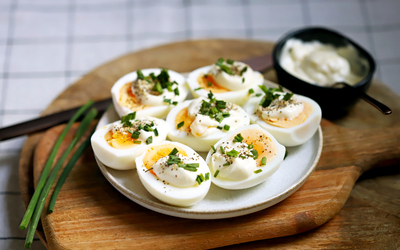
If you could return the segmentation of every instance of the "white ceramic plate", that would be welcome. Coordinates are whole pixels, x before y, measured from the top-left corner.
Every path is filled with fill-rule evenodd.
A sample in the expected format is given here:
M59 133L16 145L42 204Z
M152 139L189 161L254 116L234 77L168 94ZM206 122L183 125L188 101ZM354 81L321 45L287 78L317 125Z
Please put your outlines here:
M244 215L259 211L271 206L283 200L292 194L303 185L317 165L322 149L322 133L320 126L318 130L309 141L302 145L294 147L287 147L288 155L278 170L264 182L257 186L243 190L226 190L218 187L212 184L208 193L204 199L194 206L185 208L168 205L154 198L144 187L140 181L136 170L115 170L107 167L96 158L98 164L101 171L108 181L120 192L128 198L140 205L157 212L168 215L177 217L195 219L217 219L235 217ZM111 123L119 119L114 107L110 107L107 112L103 115L99 122L98 127ZM207 153L201 154L205 159Z

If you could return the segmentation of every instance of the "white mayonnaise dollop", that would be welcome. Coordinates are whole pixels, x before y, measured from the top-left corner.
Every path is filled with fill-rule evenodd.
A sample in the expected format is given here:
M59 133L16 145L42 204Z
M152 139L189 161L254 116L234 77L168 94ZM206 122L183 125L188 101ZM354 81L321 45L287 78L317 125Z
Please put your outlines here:
M229 67L234 68L239 72L245 68L246 68L246 71L242 73L242 75L237 74L231 75L221 70L220 67L215 64L212 67L209 74L213 75L216 82L221 86L227 89L234 91L244 89L248 87L254 83L254 72L251 67L244 63L236 61L231 65L227 64L226 61L223 63Z
M247 179L249 177L254 174L255 169L256 171L257 165L256 160L251 156L252 154L246 143L240 142L225 141L220 144L224 151L224 154L219 147L216 152L212 155L211 160L211 165L215 172L219 170L218 177L236 181ZM226 154L233 149L239 152L239 155L244 157L232 157Z
M269 106L264 108L260 105L257 105L256 110L256 111L260 112L261 115L263 119L276 118L281 119L285 119L290 120L296 117L302 112L304 108L304 104L301 102L296 101L295 97L290 98L288 101L284 101L283 98L284 97L286 93L280 92L274 92L274 94L280 94L279 98L275 99Z
M186 170L184 168L178 167L178 164L174 164L168 165L168 160L169 156L166 156L159 159L153 166L153 170L157 177L162 180L167 182L172 185L179 187L188 187L193 186L197 183L196 180L198 173ZM181 159L183 164L192 163L197 163L196 160L186 156L179 154L175 155Z
M168 91L167 89L163 89L163 93L158 95L153 95L151 91L154 85L154 83L149 83L145 80L138 79L132 83L131 89L133 93L137 94L136 95L140 100L143 105L154 106L168 105L170 104L163 101L166 99L170 99L172 103L174 101L178 101L180 98L172 91ZM174 85L173 84L172 89L177 88L178 85Z
M289 73L307 82L317 85L329 87L330 86L337 82L345 82L349 84L354 85L360 81L365 76L356 74L352 71L352 67L347 58L352 57L356 52L354 48L349 46L347 50L341 50L341 53L338 53L339 49L337 49L333 46L328 44L323 44L318 41L304 42L298 39L289 39L283 47L280 59L280 65Z
M204 100L208 101L208 99L202 98L197 98L191 102L191 103L188 107L188 113L191 118L195 120L193 122L190 126L193 136L198 137L205 137L212 134L222 131L216 127L224 127L224 125L230 125L230 130L234 130L238 128L246 125L247 120L242 117L243 113L238 105L232 103L226 102L226 108L222 111L230 114L230 116L223 119L220 123L216 120L206 115L203 115L199 113L202 102Z

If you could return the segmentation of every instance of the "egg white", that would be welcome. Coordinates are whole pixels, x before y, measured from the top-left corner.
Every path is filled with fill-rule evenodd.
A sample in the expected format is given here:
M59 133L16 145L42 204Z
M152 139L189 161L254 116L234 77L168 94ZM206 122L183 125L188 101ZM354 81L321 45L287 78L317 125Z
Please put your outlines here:
M176 117L181 110L188 107L193 100L188 100L179 104L175 107L171 109L166 119L168 127L168 137L170 140L179 142L189 146L190 147L199 152L206 152L210 150L211 146L215 144L218 140L225 136L229 131L222 130L218 130L218 132L207 136L202 138L196 137L190 133L185 132L177 129L175 122ZM241 114L240 120L244 121L245 125L249 125L250 121L249 116L242 108L238 107Z
M315 133L317 131L321 121L322 115L321 109L319 105L313 100L307 97L300 95L295 94L293 97L299 101L303 101L307 103L311 106L313 110L310 116L302 123L298 125L288 128L284 128L273 126L267 123L261 118L255 114L255 112L264 94L261 90L257 90L255 94L252 94L247 102L243 107L249 115L252 124L258 124L264 129L270 132L276 139L279 142L285 146L297 146L302 144L309 140ZM263 94L257 98L256 93L261 93Z
M234 103L238 105L242 105L245 103L249 96L248 92L251 88L255 89L258 85L262 85L264 78L262 74L258 72L254 71L253 83L248 85L246 88L240 90L230 91L222 93L214 93L215 97L219 99ZM204 74L207 74L213 66L211 65L209 66L202 67L193 71L188 75L187 81L190 90L194 98L203 97L207 97L209 92L204 89L194 90L199 88L200 86L198 82L198 77ZM230 78L231 76L224 72L221 73L227 75L227 78Z
M120 117L127 115L127 114L135 111L128 108L129 107L124 106L119 103L120 95L120 89L126 84L134 81L137 79L137 75L136 71L127 74L122 77L115 83L111 89L112 98L114 106L116 110ZM137 110L136 113L137 117L142 116L151 116L159 118L165 118L171 108L172 105L165 103L165 105L157 106L152 106L142 110ZM176 81L178 84L179 94L180 95L176 97L176 101L180 102L184 101L186 97L189 92L184 76L172 70L168 70L171 81ZM143 69L142 72L144 76L148 76L151 72L157 75L162 71L158 68L152 68L150 69Z
M261 169L263 171L257 174L255 173L246 179L237 181L235 181L219 177L220 176L214 177L215 172L211 166L210 168L211 172L211 177L212 183L222 188L232 190L244 189L252 187L257 185L263 182L270 176L277 171L283 161L286 150L285 147L278 142L271 133L270 133L258 125L254 124L236 130L229 133L217 142L214 146L216 149L220 147L224 141L229 141L232 136L234 136L242 131L256 129L261 131L271 139L276 148L276 153L275 157L264 166L257 166L257 169ZM210 167L211 165L212 151L211 149L207 155L206 162Z
M200 185L196 184L190 187L178 187L171 185L166 185L149 171L147 169L143 162L143 158L145 157L146 153L152 151L151 147L148 147L146 151L143 154L136 158L136 163L138 175L142 183L148 192L156 198L166 203L171 205L184 207L191 206L199 202L206 196L211 184L211 179L202 182ZM199 160L199 167L196 173L205 175L205 174L210 172L207 165L202 157L197 154L194 150L187 146L176 142L166 141L157 145L166 145L170 144L175 145L185 151L188 156L192 156L195 155Z
M94 152L96 156L102 163L111 168L119 170L125 170L134 169L136 166L135 161L136 157L137 157L143 153L148 145L144 142L135 146L131 148L125 149L118 149L113 147L106 142L105 136L109 131L113 129L115 124L120 125L122 121L118 121L111 124L109 124L100 128L92 135L91 140L92 147ZM165 121L163 120L151 117L141 117L155 122L155 128L157 128L159 134L157 137L153 134L153 141L150 145L151 145L165 141L167 134L167 126Z

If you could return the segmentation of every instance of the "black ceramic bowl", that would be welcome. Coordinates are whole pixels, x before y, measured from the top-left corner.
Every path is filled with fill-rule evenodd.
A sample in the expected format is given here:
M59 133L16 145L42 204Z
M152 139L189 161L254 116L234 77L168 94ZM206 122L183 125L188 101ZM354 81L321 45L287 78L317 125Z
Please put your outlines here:
M295 93L310 97L316 101L321 106L323 117L330 119L335 119L346 115L349 111L359 99L359 97L351 93L352 92L345 88L323 87L306 82L288 73L280 64L280 58L283 47L288 39L295 38L305 41L312 41L317 40L324 44L330 44L336 47L343 47L348 45L352 45L356 51L359 57L364 59L369 65L369 71L361 81L354 85L354 87L365 92L370 85L375 69L375 63L370 54L357 44L348 38L335 31L319 27L311 27L290 32L283 36L276 45L273 51L273 59L274 67L276 71L279 83Z

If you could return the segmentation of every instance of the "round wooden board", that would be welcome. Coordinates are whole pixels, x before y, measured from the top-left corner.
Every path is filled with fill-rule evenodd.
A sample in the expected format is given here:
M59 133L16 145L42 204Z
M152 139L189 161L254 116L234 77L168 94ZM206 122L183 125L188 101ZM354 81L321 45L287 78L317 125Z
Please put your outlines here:
M62 93L57 98L42 114L48 114L81 105L89 99L99 100L110 97L110 89L114 82L123 75L139 68L164 67L180 72L188 72L196 68L213 63L220 57L231 58L237 60L272 52L273 43L256 41L238 40L204 40L202 41L189 41L167 45L129 54L99 67L86 75ZM331 243L327 238L334 237L336 247L350 245L357 241L358 237L363 237L362 241L368 246L367 242L374 241L379 247L391 242L383 233L373 233L373 228L360 224L357 229L351 228L350 222L362 223L367 215L371 217L371 224L386 229L381 232L399 236L399 208L389 202L394 199L399 202L398 197L377 195L373 190L382 190L398 193L400 189L399 184L392 180L399 177L398 172L394 171L394 177L380 176L361 181L354 189L348 207L344 209L328 223L319 228L306 233L306 237L298 236L285 237L284 240L274 239L239 245L238 248L261 247L265 244L278 247L290 247L295 248L303 246L316 247ZM397 115L384 116L363 102L359 102L350 114L345 118L335 121L335 123L348 128L381 128L390 127L400 121ZM34 150L43 133L37 133L28 137L21 154L20 165L20 184L23 201L27 205L34 189L34 185L39 177L39 172L33 173L33 162ZM400 99L381 84L374 82L369 92L375 97L379 98L392 108L395 115L400 110ZM46 244L46 240L43 230L39 227L37 232L43 243ZM274 72L271 71L264 75L267 79L276 80ZM347 233L352 242L346 241L341 237L341 233ZM367 209L367 213L359 213L359 209ZM339 228L336 223L342 224ZM370 191L365 194L364 190Z

